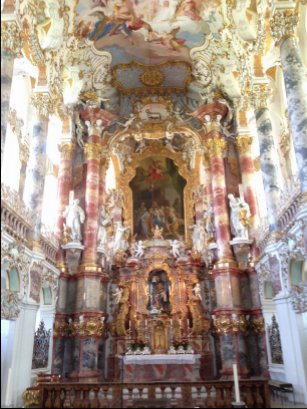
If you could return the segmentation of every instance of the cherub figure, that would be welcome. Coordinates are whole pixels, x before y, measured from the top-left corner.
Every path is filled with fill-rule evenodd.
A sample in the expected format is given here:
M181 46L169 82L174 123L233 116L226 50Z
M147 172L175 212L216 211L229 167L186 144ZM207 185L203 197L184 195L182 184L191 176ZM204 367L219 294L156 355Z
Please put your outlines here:
M142 240L139 240L136 244L135 253L135 257L140 258L142 258L144 255L145 247Z
M163 239L162 232L163 234L163 227L160 228L158 225L155 225L155 227L151 229L151 230L153 234L153 238L156 239Z
M171 241L171 245L172 247L171 252L175 259L176 258L180 257L180 251L181 245L180 241L179 241L175 239L176 240Z
M194 292L195 297L199 299L200 300L202 300L201 290L200 283L196 283L192 290L193 294Z

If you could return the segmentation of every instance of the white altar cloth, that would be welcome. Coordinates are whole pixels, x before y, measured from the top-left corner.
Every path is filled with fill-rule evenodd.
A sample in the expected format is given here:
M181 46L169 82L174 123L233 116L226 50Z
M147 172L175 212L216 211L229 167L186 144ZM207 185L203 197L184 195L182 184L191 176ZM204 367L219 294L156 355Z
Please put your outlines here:
M124 361L124 364L139 364L144 365L153 364L151 365L160 364L193 364L198 363L200 356L199 354L176 354L172 355L168 354L154 354L152 355L127 355L123 357Z

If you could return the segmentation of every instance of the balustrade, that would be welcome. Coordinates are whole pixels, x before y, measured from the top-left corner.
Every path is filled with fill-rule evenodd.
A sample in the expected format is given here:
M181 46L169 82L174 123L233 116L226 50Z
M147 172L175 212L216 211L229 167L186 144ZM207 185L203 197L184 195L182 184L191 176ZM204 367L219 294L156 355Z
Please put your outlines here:
M117 408L140 407L199 407L208 408L212 407L219 408L230 407L234 400L234 387L232 381L208 381L204 382L183 382L179 383L163 382L139 383L86 383L82 384L61 382L41 384L41 397L40 408ZM251 408L270 408L268 381L264 380L240 380L241 399Z

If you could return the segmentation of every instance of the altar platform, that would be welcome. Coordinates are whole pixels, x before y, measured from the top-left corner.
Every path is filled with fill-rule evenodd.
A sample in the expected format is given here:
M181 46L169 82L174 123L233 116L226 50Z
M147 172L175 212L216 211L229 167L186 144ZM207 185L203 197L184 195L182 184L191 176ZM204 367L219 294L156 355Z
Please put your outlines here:
M153 355L127 355L123 357L123 378L124 382L141 382L164 381L174 382L179 381L200 381L200 355L196 354L176 354L172 355L168 354L155 354Z

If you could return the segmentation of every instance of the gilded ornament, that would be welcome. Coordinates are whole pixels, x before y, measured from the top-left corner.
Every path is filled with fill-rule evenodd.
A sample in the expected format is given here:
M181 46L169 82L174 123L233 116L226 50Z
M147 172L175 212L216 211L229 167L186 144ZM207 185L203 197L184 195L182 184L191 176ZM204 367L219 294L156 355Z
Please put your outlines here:
M49 93L43 92L36 92L32 95L31 99L31 103L37 110L39 114L45 117L47 117L54 112L54 103L51 98Z
M28 408L39 407L40 403L40 388L37 387L36 389L32 388L31 389L29 388L24 391L22 395L22 396L24 403L24 408Z
M25 143L21 143L19 147L19 156L21 163L26 164L28 164L27 163L29 159L29 146Z
M164 80L164 75L160 70L156 69L150 69L148 70L144 70L144 71L140 76L140 80L144 85L151 86L156 86L161 84Z
M70 161L72 159L73 153L75 150L76 145L74 143L70 142L64 142L60 144L59 143L58 148L59 150L61 155L61 159L68 160Z
M255 110L257 111L261 109L266 109L268 106L268 100L271 98L272 94L272 88L268 82L260 82L258 83L254 83L253 86L251 96L251 102Z
M225 152L227 147L227 141L221 138L211 138L207 140L206 141L206 145L205 145L209 153L210 157L218 157L222 156Z
M92 143L86 143L84 147L84 150L87 160L99 160L101 155L102 149L102 144L100 143L90 142Z
M23 42L22 38L21 33L16 22L17 21L1 21L1 50L8 52L14 57L22 57L21 51L23 47Z
M255 333L262 334L264 333L265 329L264 318L261 316L256 316L251 318L251 326Z
M271 30L271 34L273 38L274 38L276 42L280 42L282 40L295 35L295 29L298 23L298 13L296 9L282 9L284 10L279 10L274 13L272 17L270 22Z
M258 157L254 159L254 167L255 171L259 171L261 169L260 156L258 156Z
M250 153L253 140L252 136L247 135L243 135L236 138L236 145L240 154L243 154Z

